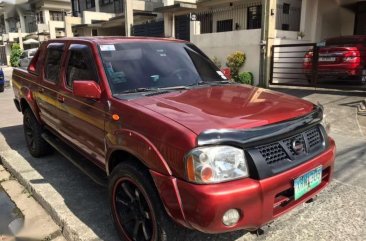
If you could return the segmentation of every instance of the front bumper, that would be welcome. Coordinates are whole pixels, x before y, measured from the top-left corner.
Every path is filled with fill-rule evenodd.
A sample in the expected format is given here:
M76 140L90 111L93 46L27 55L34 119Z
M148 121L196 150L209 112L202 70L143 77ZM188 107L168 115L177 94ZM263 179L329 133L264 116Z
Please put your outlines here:
M335 154L335 142L330 138L329 148L323 153L301 165L272 177L261 180L254 180L249 178L241 180L218 184L206 185L199 185L190 183L170 177L163 176L159 174L152 172L155 183L168 213L174 220L183 225L207 233L219 233L232 231L240 229L255 230L268 223L279 216L311 198L327 186L332 177ZM321 165L323 169L322 181L320 185L299 199L295 201L293 197L293 180L298 177ZM225 212L233 208L240 210L241 216L239 221L236 225L228 227L222 223L222 218Z

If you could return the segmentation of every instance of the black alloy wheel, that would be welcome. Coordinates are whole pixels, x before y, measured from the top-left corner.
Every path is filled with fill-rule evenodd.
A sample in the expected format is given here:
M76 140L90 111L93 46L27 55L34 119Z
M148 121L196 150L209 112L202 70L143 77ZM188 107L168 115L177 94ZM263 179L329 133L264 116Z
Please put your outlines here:
M116 182L114 192L114 198L115 208L117 216L118 221L122 229L122 231L130 240L137 241L148 241L156 239L156 230L157 226L154 215L152 211L152 205L147 200L146 195L141 187L130 178L124 177Z

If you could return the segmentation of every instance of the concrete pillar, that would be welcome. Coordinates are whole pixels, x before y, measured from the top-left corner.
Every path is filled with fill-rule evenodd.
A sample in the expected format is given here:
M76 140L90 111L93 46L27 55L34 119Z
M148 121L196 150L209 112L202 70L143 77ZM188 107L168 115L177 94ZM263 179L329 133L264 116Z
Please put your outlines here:
M262 60L260 85L264 87L268 86L270 80L271 56L271 49L274 44L276 35L276 18L277 0L262 0L262 41L264 41L265 45L262 50Z
M127 37L131 36L132 32L133 20L134 22L133 15L133 0L124 0L124 6L125 24L125 32Z
M164 36L167 37L171 37L173 36L172 29L172 14L168 13L164 13L163 15L164 19Z
M8 17L6 12L4 12L4 17L5 29L5 33L9 33L10 30L8 20L7 22L7 17Z
M20 9L18 8L16 8L16 11L18 15L20 22L20 28L23 33L25 33L26 32L25 25L24 15Z
M82 19L80 17L76 17L66 16L65 19L65 33L66 37L73 37L72 26L73 25L81 24L82 23Z
M100 7L99 0L95 0L95 10L96 12L100 12Z
M22 50L24 49L22 35L22 31L20 27L18 30L18 33L19 45Z
M50 15L49 10L42 9L44 10L42 10L43 14L43 19L45 24L49 24L50 19Z
M190 21L190 40L193 41L194 35L198 35L201 34L201 26L200 21Z

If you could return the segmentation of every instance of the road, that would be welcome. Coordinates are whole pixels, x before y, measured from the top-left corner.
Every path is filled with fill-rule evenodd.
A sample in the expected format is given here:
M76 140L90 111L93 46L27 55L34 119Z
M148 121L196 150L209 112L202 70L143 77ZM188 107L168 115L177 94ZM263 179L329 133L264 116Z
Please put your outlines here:
M289 213L276 220L264 234L259 236L241 231L220 235L204 235L193 231L188 240L203 241L209 240L216 241L277 240L366 240L366 183L364 179L366 175L366 140L360 125L363 121L358 120L355 105L364 98L363 93L355 93L310 91L285 89L278 90L296 95L306 99L324 104L333 129L332 134L337 144L337 155L334 179L331 185L319 195L315 202L302 205ZM12 93L8 88L0 97L1 112L0 117L0 154L4 159L4 164L21 183L33 191L33 195L50 214L56 222L62 227L64 236L69 240L118 240L109 212L107 201L107 191L95 184L57 153L47 157L39 159L32 158L25 147L22 126L22 116L16 110L12 101Z

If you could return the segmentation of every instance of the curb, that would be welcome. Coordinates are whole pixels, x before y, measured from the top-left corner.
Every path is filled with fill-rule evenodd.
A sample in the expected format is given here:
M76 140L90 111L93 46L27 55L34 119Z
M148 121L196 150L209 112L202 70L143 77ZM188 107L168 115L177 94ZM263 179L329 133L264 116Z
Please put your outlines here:
M27 180L23 178L21 174L14 169L10 164L8 160L0 153L0 163L2 163L5 168L16 178L18 182L22 185L31 193L33 197L44 209L51 217L58 226L60 227L62 235L64 236L66 240L71 241L80 241L84 240L80 238L78 233L70 227L54 209L51 204L44 199L41 194L38 193Z

